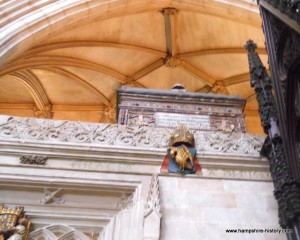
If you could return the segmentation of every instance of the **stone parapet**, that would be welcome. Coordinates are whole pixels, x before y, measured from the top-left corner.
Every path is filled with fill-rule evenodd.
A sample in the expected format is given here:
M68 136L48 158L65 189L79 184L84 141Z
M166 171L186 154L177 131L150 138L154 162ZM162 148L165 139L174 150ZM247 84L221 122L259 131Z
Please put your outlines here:
M129 127L119 130L116 124L87 123L72 121L51 120L41 119L1 116L0 137L0 141L20 141L23 143L30 143L34 142L41 143L57 143L70 146L70 144L80 145L107 146L121 146L136 148L166 149L173 129L161 128L155 128L144 126ZM258 135L253 135L245 133L232 133L214 132L200 131L198 130L194 132L196 143L196 147L199 155L215 155L222 154L222 156L235 156L255 158L260 158L259 153L264 140L264 136Z
M161 128L153 128L145 126L127 127L120 129L114 124L100 124L69 121L61 121L42 119L0 116L0 132L1 160L0 164L4 167L20 166L25 167L20 160L25 154L48 157L45 165L25 164L29 167L40 168L65 169L102 172L140 174L152 175L160 172L160 168L167 151L169 138L173 129ZM196 142L197 156L202 167L203 175L198 177L263 180L270 180L269 166L267 160L260 157L259 153L265 137L252 135L245 133L232 133L195 131L194 134Z

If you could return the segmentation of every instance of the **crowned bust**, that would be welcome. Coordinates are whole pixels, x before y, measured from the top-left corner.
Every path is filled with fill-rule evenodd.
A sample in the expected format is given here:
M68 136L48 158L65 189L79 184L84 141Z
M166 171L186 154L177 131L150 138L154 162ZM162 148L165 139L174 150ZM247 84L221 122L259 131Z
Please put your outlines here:
M29 233L30 223L29 219L25 217L24 207L18 206L15 207L15 209L10 209L6 206L4 204L0 204L0 240L26 240L27 238Z

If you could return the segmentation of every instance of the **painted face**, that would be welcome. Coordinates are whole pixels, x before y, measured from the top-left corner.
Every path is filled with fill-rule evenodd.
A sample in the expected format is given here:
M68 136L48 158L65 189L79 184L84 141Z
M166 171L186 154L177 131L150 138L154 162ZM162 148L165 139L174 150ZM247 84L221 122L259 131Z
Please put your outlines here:
M28 221L26 218L21 218L20 220L19 218L19 223L22 225L26 226Z

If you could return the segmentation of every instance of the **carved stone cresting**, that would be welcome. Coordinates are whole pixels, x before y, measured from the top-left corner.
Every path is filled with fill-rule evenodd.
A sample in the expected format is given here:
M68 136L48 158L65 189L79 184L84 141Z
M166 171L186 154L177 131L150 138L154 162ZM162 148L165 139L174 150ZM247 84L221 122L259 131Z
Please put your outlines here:
M0 139L6 141L10 141L35 142L58 143L62 144L71 143L107 145L138 147L141 148L159 148L164 149L168 147L168 141L173 129L163 128L154 128L145 126L125 127L122 131L118 131L117 125L113 124L97 124L68 121L62 121L28 118L14 117L10 117L5 124L0 125ZM260 157L260 151L265 137L258 135L252 135L245 133L238 133L234 132L225 134L221 132L195 131L194 134L196 141L196 147L198 154L212 154L210 155L226 154L230 156L255 157Z
M57 204L59 205L65 203L65 199L64 201L61 196L62 189L57 189L53 190L53 189L44 188L44 196L40 201L40 203L45 204Z
M196 148L198 153L217 154L226 154L231 155L260 157L259 153L262 145L264 137L260 135L252 135L244 133L227 133L219 132L217 133L213 132L209 133L196 131L194 134L196 141Z
M153 175L151 181L150 188L145 208L144 219L144 239L148 240L158 240L160 235L161 210L160 202L159 181L158 177L157 175Z
M24 155L20 157L20 163L24 164L35 165L45 165L48 158L47 156L43 155Z

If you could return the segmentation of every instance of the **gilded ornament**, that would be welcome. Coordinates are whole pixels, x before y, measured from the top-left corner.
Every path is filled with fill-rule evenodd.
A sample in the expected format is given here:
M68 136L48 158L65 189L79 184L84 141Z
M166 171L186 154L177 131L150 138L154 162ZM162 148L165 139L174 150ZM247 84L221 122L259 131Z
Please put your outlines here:
M201 172L201 168L199 164L196 159L196 154L195 141L194 136L184 124L180 124L174 131L170 137L169 142L170 148L168 149L168 153L163 163L162 168L162 172L168 165L168 172L174 173L187 174L192 174L197 172L195 171Z
M5 240L3 239L12 240L26 240L28 237L30 226L30 220L27 218L25 216L24 208L19 206L15 207L15 209L8 209L5 205L1 204L0 205L0 240Z
M179 170L181 172L183 172L185 168L191 170L193 167L193 159L192 155L187 147L183 145L181 149L175 148L171 148L170 153L170 154L175 161L179 166L180 167ZM188 161L190 161L191 165L188 164Z
M180 144L185 144L191 147L194 147L195 145L195 140L193 135L186 126L187 125L181 124L174 130L174 131L171 136L169 141L169 145L172 146L177 146Z

